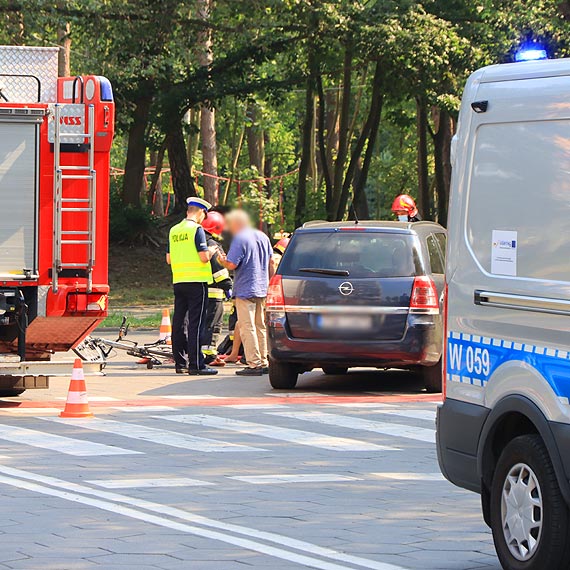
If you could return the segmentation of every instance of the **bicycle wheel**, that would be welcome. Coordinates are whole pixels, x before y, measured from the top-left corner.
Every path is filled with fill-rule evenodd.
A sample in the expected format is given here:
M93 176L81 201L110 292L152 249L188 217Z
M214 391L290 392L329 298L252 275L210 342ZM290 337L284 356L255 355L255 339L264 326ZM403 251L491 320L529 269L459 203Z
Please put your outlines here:
M106 356L99 344L92 338L88 336L78 345L73 349L74 353L83 361L88 362L106 363Z

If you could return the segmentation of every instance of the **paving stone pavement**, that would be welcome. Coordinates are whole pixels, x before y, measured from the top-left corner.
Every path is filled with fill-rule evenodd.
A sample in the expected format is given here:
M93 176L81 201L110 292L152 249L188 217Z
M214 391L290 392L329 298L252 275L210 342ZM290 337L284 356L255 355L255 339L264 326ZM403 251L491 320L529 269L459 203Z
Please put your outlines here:
M275 409L267 405L193 407L191 401L175 409L130 413L110 407L96 411L98 418L119 422L112 433L97 428L101 423L55 421L55 412L0 415L0 569L43 570L223 570L319 568L325 570L500 570L490 533L482 520L478 496L456 488L440 478L434 443L425 440L426 430L434 430L435 404L415 401L380 406L334 406L334 394L329 405L298 402ZM223 445L200 451L171 443L185 441L180 435L249 447L238 453L219 452ZM80 456L72 453L88 441L140 453L136 454ZM274 427L311 432L311 446L270 437ZM13 440L21 428L38 432L46 447L19 444ZM48 448L51 436L69 437L68 453ZM359 441L358 450L330 447L332 437ZM162 440L148 440L136 426L159 429ZM312 420L328 413L327 425ZM387 423L394 428L394 434L381 433ZM223 422L238 419L226 430ZM196 417L215 418L204 423Z

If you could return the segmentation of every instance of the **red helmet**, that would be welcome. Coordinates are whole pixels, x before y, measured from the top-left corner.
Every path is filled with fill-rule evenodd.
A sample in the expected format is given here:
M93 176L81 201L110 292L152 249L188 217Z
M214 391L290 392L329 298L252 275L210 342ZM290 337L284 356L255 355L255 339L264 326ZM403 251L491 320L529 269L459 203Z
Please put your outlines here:
M284 253L290 241L290 238L285 237L283 238L282 238L275 244L273 248L277 253L282 254Z
M398 196L394 201L391 209L393 212L404 211L408 214L409 217L415 217L418 213L418 211L414 199L408 195L403 194Z
M207 216L202 223L203 229L210 234L215 237L220 237L225 228L225 220L224 216L220 213L215 211L210 211Z

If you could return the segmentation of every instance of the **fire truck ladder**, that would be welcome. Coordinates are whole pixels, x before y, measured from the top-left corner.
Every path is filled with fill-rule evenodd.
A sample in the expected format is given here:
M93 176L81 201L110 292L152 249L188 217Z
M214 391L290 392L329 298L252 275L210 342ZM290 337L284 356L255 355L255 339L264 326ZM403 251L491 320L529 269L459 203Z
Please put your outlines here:
M52 275L52 286L54 294L58 289L60 274L66 269L84 272L87 279L87 292L91 292L92 288L93 269L95 265L96 213L96 172L94 166L94 150L95 112L94 105L88 105L87 133L61 132L61 104L55 104L54 109L54 240ZM88 139L88 165L61 165L61 143L69 139ZM66 214L78 212L88 213L88 223L86 229L63 230L63 220ZM87 245L87 261L62 261L62 247L66 245ZM70 197L66 196L66 182L71 180L86 180L88 184L88 193L86 198Z

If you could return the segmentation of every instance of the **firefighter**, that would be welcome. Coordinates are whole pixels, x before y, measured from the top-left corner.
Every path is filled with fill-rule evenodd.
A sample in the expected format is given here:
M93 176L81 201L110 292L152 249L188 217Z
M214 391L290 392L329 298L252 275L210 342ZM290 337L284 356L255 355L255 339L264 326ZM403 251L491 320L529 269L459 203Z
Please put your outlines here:
M211 260L218 251L213 248L208 248L205 232L200 225L208 215L211 204L199 198L192 197L187 199L187 216L183 221L171 228L169 235L169 248L166 260L171 265L174 288L174 307L172 341L173 354L177 373L187 373L191 375L216 375L218 371L207 366L201 348L201 339L204 333L208 295L208 285L213 282Z
M391 208L393 213L397 216L399 221L406 222L416 222L421 220L416 204L413 198L408 195L403 194L398 196L394 201Z
M285 251L288 246L290 241L290 237L282 237L273 247L273 254L272 261L274 265L274 270L276 271L279 264Z
M202 226L206 234L207 245L217 252L211 259L213 282L208 289L208 304L204 336L202 340L202 351L205 356L206 365L219 366L224 366L225 362L219 358L217 348L223 325L224 301L230 299L232 295L232 280L228 270L220 264L218 257L219 253L225 253L221 244L222 237L225 227L225 218L220 212L210 212L202 224Z

